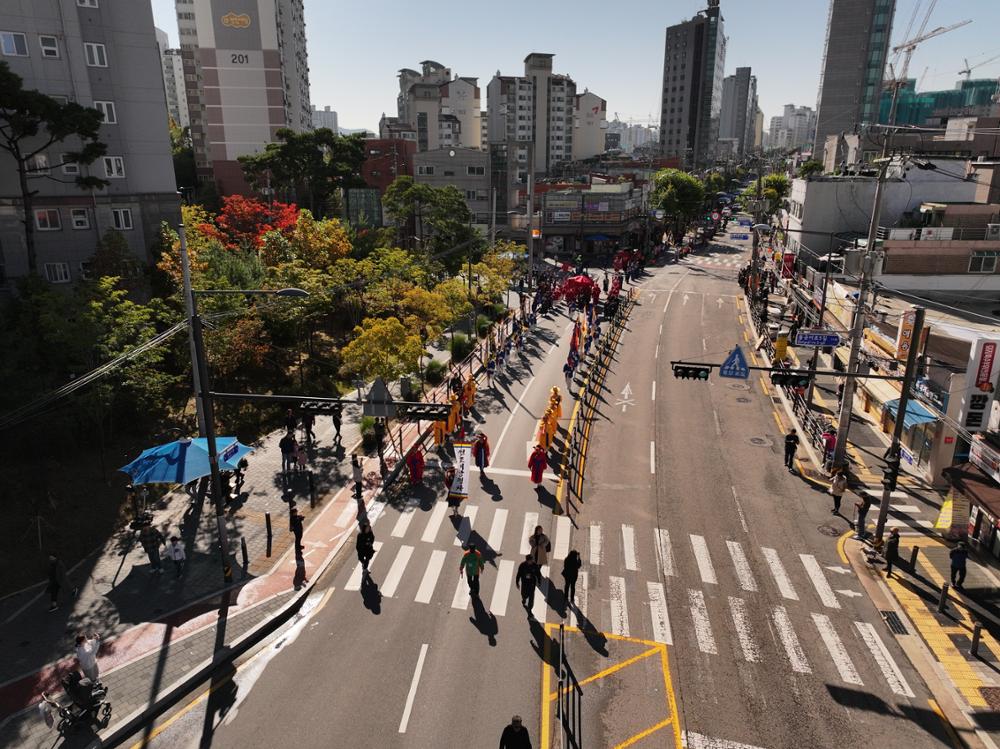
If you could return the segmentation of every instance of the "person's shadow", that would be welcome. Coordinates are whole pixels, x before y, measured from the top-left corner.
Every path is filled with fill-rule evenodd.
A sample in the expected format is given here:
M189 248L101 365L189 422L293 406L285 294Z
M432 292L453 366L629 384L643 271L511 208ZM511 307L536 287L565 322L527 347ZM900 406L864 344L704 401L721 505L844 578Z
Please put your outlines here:
M365 608L369 610L375 615L381 614L381 607L382 595L377 585L368 572L363 574L360 590Z
M490 496L493 502L503 501L503 496L502 491L497 483L482 473L480 473L480 482L481 486Z
M605 635L597 629L575 603L569 606L576 614L577 626L583 634L586 640L593 650L604 657L608 657L609 653L607 647L607 639Z
M498 624L495 615L491 612L487 611L480 598L477 596L471 598L474 614L469 620L480 632L488 638L488 642L491 647L495 647L497 644L496 636L498 633Z
M534 619L529 619L529 627L535 642L531 642L531 647L542 660L552 667L557 668L560 661L560 654L558 641L554 639L546 632L543 624Z

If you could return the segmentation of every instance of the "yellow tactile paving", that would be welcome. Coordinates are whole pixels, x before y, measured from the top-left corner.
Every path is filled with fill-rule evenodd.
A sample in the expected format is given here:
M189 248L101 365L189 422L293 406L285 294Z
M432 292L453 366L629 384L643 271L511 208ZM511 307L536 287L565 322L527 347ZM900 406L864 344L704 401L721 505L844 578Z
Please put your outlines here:
M952 522L952 513L953 499L945 499L941 507L940 513L935 525L935 529L950 529Z

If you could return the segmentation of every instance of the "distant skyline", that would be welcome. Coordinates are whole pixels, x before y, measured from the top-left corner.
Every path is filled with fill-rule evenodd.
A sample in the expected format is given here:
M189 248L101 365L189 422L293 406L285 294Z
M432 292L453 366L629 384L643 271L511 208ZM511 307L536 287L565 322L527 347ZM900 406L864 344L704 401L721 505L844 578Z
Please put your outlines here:
M622 120L658 121L665 27L687 19L706 6L705 0L674 0L667 4L645 0L618 7L594 0L580 0L570 8L561 4L510 0L501 13L491 6L471 4L457 14L453 4L432 0L417 6L397 0L385 0L377 6L304 0L312 103L321 109L327 104L337 111L340 127L376 130L381 113L395 115L398 70L431 58L451 68L453 74L479 78L483 110L487 106L486 85L497 71L510 75L523 73L523 58L532 51L555 54L554 71L572 75L581 93L585 87L607 100L609 121L618 113ZM753 68L766 130L771 117L781 114L785 103L815 107L829 0L800 0L796 2L721 0L727 38L726 75L745 65ZM937 6L927 30L969 19L974 23L923 43L912 57L908 76L923 81L918 90L953 88L967 57L972 65L1000 54L995 28L1000 28L1000 3L981 0L950 0ZM177 46L177 25L173 0L152 0L155 21ZM898 0L892 44L900 43L917 2L925 7L928 0ZM973 78L1000 78L1000 59L973 70Z

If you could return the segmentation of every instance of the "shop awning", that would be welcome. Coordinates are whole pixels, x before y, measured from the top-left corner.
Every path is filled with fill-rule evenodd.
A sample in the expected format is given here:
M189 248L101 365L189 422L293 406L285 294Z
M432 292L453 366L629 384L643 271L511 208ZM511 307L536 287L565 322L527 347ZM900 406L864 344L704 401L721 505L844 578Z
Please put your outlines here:
M985 509L995 517L1000 517L1000 486L975 465L967 463L957 465L944 469L943 474L953 488L974 503Z
M612 238L604 234L591 234L584 237L585 240L594 241L608 241Z
M911 398L907 403L906 412L904 419L904 428L908 430L914 426L935 421L939 418L929 411L918 401ZM901 399L897 398L884 403L886 410L895 417Z

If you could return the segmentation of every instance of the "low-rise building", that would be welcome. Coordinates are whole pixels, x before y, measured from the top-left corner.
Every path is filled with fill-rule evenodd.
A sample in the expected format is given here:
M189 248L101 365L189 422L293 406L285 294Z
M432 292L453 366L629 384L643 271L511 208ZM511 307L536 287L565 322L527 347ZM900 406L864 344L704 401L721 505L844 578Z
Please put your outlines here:
M416 151L415 141L395 138L372 138L364 141L365 157L361 170L361 176L367 186L378 190L380 198L398 176L414 176L414 155Z
M572 160L578 160L585 159L603 153L605 149L605 135L608 125L606 116L607 112L607 101L586 89L583 93L576 95L574 109L574 127L572 143Z
M489 154L477 148L445 148L415 153L414 159L415 181L435 187L453 186L461 192L474 218L474 223L484 225L489 223L491 178Z

